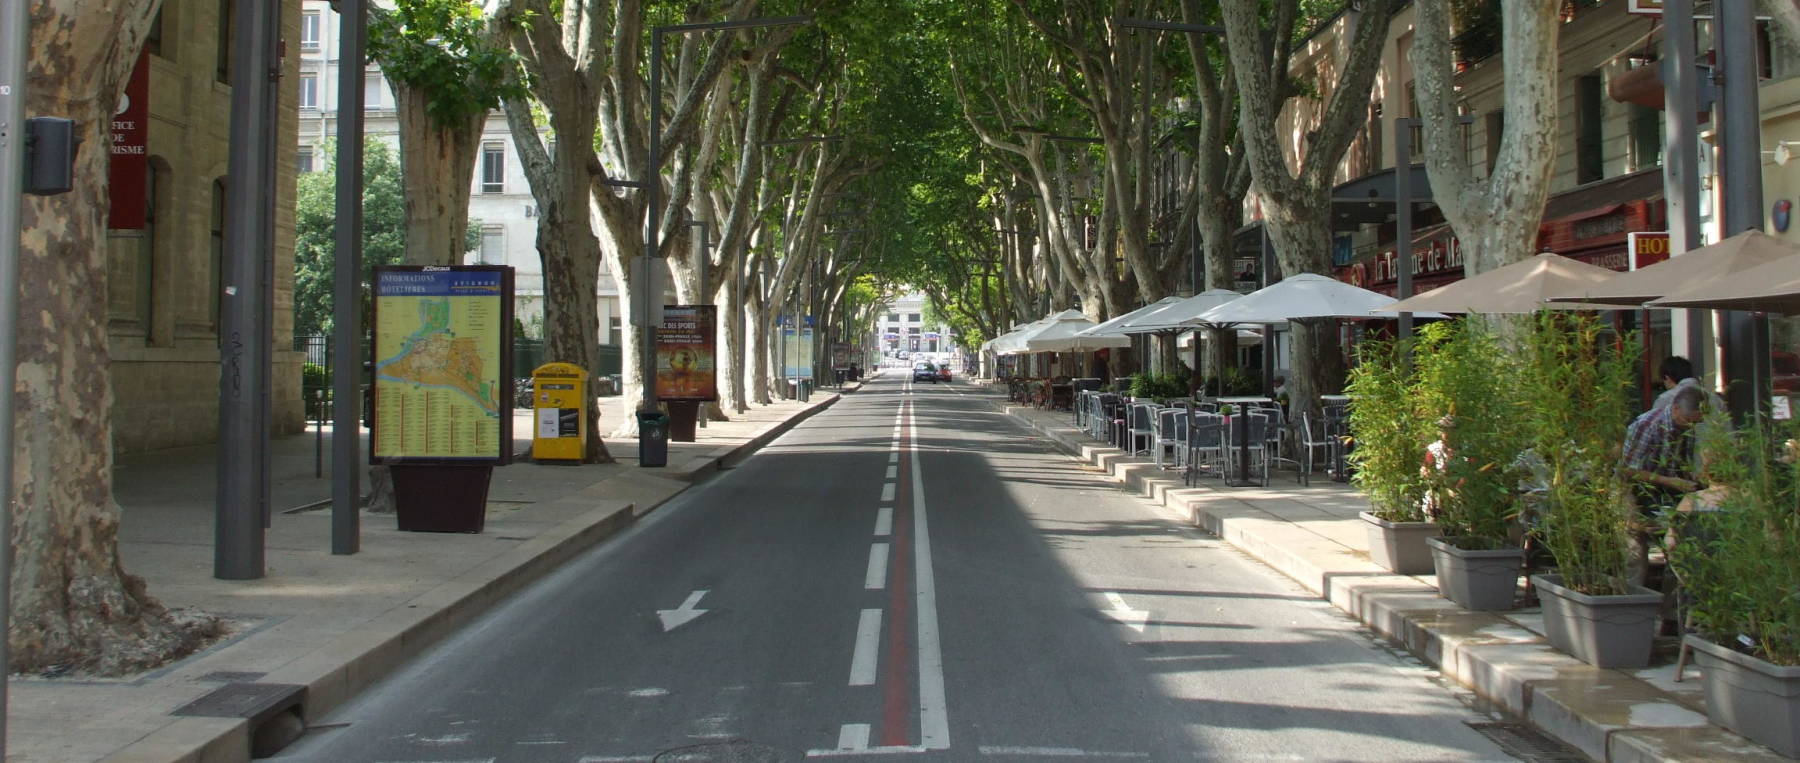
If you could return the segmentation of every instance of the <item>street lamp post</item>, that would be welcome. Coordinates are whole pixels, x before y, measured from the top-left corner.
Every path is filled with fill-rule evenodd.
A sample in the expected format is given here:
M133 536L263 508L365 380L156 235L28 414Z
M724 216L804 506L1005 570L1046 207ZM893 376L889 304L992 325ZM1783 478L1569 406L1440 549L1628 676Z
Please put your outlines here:
M24 172L24 124L25 75L29 23L28 0L0 0L0 603L10 601L13 447L13 402L15 386L16 326L19 299L18 266L22 232L22 203ZM0 606L0 758L5 756L7 693L5 678L10 676L9 649L4 635L9 632L9 606Z
M714 244L710 238L710 223L703 220L689 220L686 226L700 228L700 237L694 241L697 278L698 305L713 304L709 287L710 251ZM706 406L703 402L698 408L696 416L696 425L704 429L707 425L707 415ZM715 311L715 330L717 317Z
M661 80L663 39L665 34L684 34L705 31L756 28L812 23L810 15L661 26L652 29L649 69L649 89L650 111L647 168L642 181L646 195L645 261L631 295L636 308L631 315L640 333L641 413L655 412L657 406L654 349L659 313L653 301L661 298L660 290L655 288L661 263L659 238L661 219L661 183L660 176L662 157L661 135L662 103ZM640 459L647 444L641 427L639 431Z

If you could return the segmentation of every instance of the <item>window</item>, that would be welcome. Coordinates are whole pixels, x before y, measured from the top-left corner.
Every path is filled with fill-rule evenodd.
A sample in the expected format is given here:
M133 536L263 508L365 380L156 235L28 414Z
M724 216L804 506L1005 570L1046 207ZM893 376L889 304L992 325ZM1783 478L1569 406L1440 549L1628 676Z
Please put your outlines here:
M317 109L318 81L317 73L303 73L299 76L298 91L298 103L300 109Z
M1485 118L1485 154L1487 174L1491 177L1496 166L1504 130L1505 119L1503 110L1495 110L1487 114Z
M921 321L921 315L917 313L907 314L907 322L912 323L916 323Z
M164 8L159 8L146 35L145 48L149 53L160 57L164 55L163 46L163 20Z
M320 41L321 17L320 13L316 11L303 13L301 21L300 42L302 50L318 50L321 45Z
M891 323L896 323L900 322L900 315L897 313L890 313L887 317L887 321Z
M219 0L218 11L216 16L218 20L216 62L216 81L230 85L233 53L231 44L234 21L235 0Z
M915 335L920 334L920 327L909 327L906 333L910 335Z
M1575 84L1577 126L1576 131L1576 184L1584 184L1600 180L1604 177L1603 132L1602 120L1604 111L1602 79L1597 73L1578 77Z
M314 164L313 149L308 146L304 146L297 149L296 160L296 170L297 174L302 174L309 173L314 171Z
M364 105L366 109L377 109L382 108L384 83L383 76L379 73L367 73L365 77Z
M498 226L483 227L481 235L477 264L490 265L500 265L505 263L505 236L504 229Z
M481 192L485 194L493 194L504 193L505 161L504 149L501 143L484 143L482 151L481 178Z
M1629 108L1631 114L1629 126L1633 169L1639 171L1660 166L1662 159L1664 123L1662 110L1632 104Z
M616 346L620 344L621 332L621 319L615 316L609 319L608 335L606 343L612 345Z

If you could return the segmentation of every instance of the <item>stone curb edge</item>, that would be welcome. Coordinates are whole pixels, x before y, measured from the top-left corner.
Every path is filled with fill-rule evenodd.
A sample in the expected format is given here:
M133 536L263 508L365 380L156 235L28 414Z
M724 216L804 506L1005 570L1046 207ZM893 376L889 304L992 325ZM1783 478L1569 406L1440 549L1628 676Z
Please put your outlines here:
M618 503L579 516L524 542L517 547L434 588L264 676L260 682L298 684L306 687L302 706L305 717L318 719L512 594L543 577L569 559L616 534L690 487L700 474L721 469L720 461L743 459L860 386L828 396L778 422L773 422L742 443L720 447L698 458L701 465L687 472L669 474L667 492L642 504ZM252 730L247 719L172 717L170 723L102 759L106 763L237 763L250 760ZM597 501L607 484L628 475L618 475L550 503Z
M1104 470L1109 479L1220 538L1290 578L1455 681L1534 728L1598 761L1784 760L1767 749L1710 723L1701 711L1622 671L1593 668L1554 650L1540 638L1494 614L1464 611L1438 596L1435 587L1419 578L1392 574L1361 555L1286 520L1274 518L1240 500L1206 488L1187 488L1152 463L1127 457L1118 449L1075 438L1077 428L1045 428L1007 403L987 397L986 402L1014 420L1042 434L1064 453ZM1647 707L1672 725L1654 727L1632 726L1583 714L1580 699L1598 690L1635 712ZM1315 559L1321 552L1335 558L1323 566ZM1484 630L1497 635L1466 635Z

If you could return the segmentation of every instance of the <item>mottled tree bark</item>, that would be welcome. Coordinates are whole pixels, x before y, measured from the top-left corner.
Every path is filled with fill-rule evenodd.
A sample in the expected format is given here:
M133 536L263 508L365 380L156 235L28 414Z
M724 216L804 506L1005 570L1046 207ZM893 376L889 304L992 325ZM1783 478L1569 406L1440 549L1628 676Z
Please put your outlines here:
M121 513L112 495L111 391L106 316L105 216L112 109L158 5L155 0L43 0L30 5L32 40L27 63L26 112L74 118L86 149L77 153L74 191L61 196L25 196L19 276L22 288L18 325L12 523L11 669L27 674L60 666L97 674L114 675L145 669L190 652L219 629L212 617L170 611L148 594L144 581L123 571L116 543Z
M1455 231L1465 251L1465 273L1472 275L1530 258L1535 252L1536 235L1547 198L1556 148L1559 3L1554 0L1521 0L1509 5L1502 22L1505 122L1493 174L1477 181L1470 172L1456 115L1458 111L1454 92L1449 10L1444 3L1419 3L1413 56L1419 107L1423 113L1424 159L1436 202Z
M406 264L412 265L460 265L465 250L473 176L487 114L470 115L454 126L437 125L428 113L429 93L396 81L392 84L396 96L400 143L401 179L405 202Z

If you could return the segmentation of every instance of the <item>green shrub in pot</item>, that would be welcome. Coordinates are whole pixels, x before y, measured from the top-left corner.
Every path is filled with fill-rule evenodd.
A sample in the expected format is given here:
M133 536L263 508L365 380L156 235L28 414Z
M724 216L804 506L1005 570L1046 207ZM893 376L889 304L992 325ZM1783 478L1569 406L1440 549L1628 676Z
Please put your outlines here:
M1437 509L1436 517L1447 542L1465 550L1493 550L1515 545L1510 532L1516 515L1515 484L1508 468L1523 447L1524 423L1515 365L1492 329L1478 316L1424 326L1415 359L1417 379L1413 388L1419 418L1432 428L1441 418L1448 427L1443 434L1449 454L1442 469L1428 470L1422 477Z
M1431 438L1430 419L1419 414L1413 392L1414 375L1401 342L1386 340L1368 340L1357 345L1357 363L1350 373L1346 390L1355 400L1348 413L1348 424L1355 447L1346 457L1354 468L1352 482L1368 497L1375 515L1390 522L1416 522L1425 520L1422 507L1426 486L1420 470L1426 444Z
M1536 459L1543 514L1538 520L1538 531L1555 560L1563 585L1585 595L1628 594L1629 522L1636 506L1623 471L1622 447L1633 412L1631 395L1638 342L1611 336L1596 316L1548 311L1541 314L1525 329L1517 385L1523 404L1520 419L1526 424L1528 444Z

